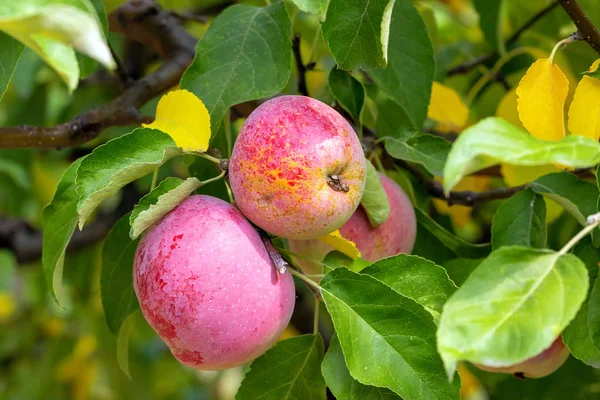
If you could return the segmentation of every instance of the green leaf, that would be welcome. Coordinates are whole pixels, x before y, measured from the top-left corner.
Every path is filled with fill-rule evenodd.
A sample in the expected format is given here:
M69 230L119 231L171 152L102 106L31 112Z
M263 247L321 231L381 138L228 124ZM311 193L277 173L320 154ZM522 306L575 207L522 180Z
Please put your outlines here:
M152 191L140 199L139 203L135 206L129 220L131 227L129 235L133 239L137 238L141 233L168 213L198 188L203 184L196 178L192 177L185 180L173 177L169 177L164 180Z
M77 207L77 211L79 215L79 224L80 230L89 216L101 202L117 193L120 188L129 183L150 173L168 159L182 152L176 147L175 143L169 135L160 131L146 128L139 128L130 133L114 139L94 149L92 153L85 158L77 171L77 192L80 198Z
M444 169L444 189L447 193L465 176L477 171L502 163L527 166L538 166L554 164L559 164L575 168L592 166L600 162L600 143L581 136L569 135L559 141L545 141L537 139L501 118L491 117L482 120L464 131L453 144Z
M283 400L326 399L325 383L320 372L320 365L323 359L324 347L323 341L319 335L302 335L279 342L262 356L253 361L236 395L236 400Z
M101 288L101 296L107 324L112 333L117 335L128 316L140 307L133 288L133 267L135 254L139 239L133 241L129 236L129 223L130 213L119 219L109 232L104 242L102 253Z
M543 197L528 189L520 192L510 198L501 204L494 217L492 227L492 248L496 249L502 246L517 245L528 247L542 248L546 247L547 232L546 225L546 206Z
M447 273L443 268L428 260L414 255L399 254L393 257L383 259L362 270L361 274L369 275L384 283L398 293L415 301L423 306L433 317L434 321L438 321L442 311L442 307L457 288L450 279Z
M51 203L44 208L42 215L44 232L42 250L42 263L51 294L59 305L65 304L65 299L62 286L62 279L65 253L68 244L77 224L78 219L77 208L78 198L75 181L77 170L83 160L79 159L71 164L69 168L65 171L59 182L54 196Z
M587 217L597 212L597 200L600 194L597 186L589 182L580 179L574 175L566 172L559 172L546 175L531 183L530 188L534 191L555 201L573 215L581 225L586 225ZM594 244L598 245L600 237L599 230L595 229L592 233Z
M388 44L390 36L390 18L395 0L331 0L327 12L326 19L322 26L323 35L339 68L345 70L360 68L366 70L380 66L385 67L388 62Z
M421 164L432 174L438 176L442 176L447 157L451 147L451 143L440 137L427 134L417 134L406 140L392 138L388 138L385 142L385 150L394 158L416 163Z
M0 32L0 100L1 100L15 70L17 63L23 52L24 47L21 43L4 33Z
M365 104L365 98L366 96L365 89L361 83L348 72L335 68L330 71L329 78L329 86L334 97L341 107L349 113L355 123L359 124L361 119L361 114Z
M391 137L406 141L415 134L415 129L410 119L402 107L388 96L382 94L376 99L377 110L376 131L377 137ZM448 146L449 151L450 146Z
M323 264L324 274L338 268L346 268L355 272L359 272L363 269L371 264L370 262L361 258L353 259L339 251L334 250L327 253L323 260Z
M370 75L380 89L400 105L412 123L413 128L420 129L425 121L430 98L432 84L435 71L435 61L433 47L423 20L414 6L410 1L401 0L394 3L391 20L388 64L387 68L380 68L370 71Z
M502 6L503 0L474 0L474 5L476 10L480 16L480 27L488 44L493 48L498 50L502 55L505 51L504 39L502 33Z
M380 388L373 386L363 385L352 377L348 369L336 333L332 338L328 349L321 366L321 371L327 385L337 400L401 400L401 398L390 390L386 388Z
M446 247L451 250L460 257L471 258L479 258L487 256L491 250L491 244L471 244L453 235L432 219L429 215L419 208L415 208L415 213L417 217L417 222L435 237Z
M442 363L435 349L435 333L436 327L430 314L414 301L399 294L383 283L369 276L356 273L344 268L339 268L325 275L321 282L321 293L331 316L351 375L362 384L388 388L407 400L452 399L459 399L459 382L449 383L445 376Z
M77 54L78 61L80 70L80 79L86 78L88 76L93 72L94 72L97 66L97 62L93 59L83 54ZM93 6L97 14L99 21L101 25L104 38L107 38L108 32L108 20L105 8L102 0L90 0L90 2Z
M129 315L121 326L120 330L118 332L116 354L117 352L117 361L119 366L129 379L131 380L131 376L129 366L129 344L131 333L133 327L134 319L136 312Z
M216 133L227 108L238 103L272 96L280 92L286 85L290 76L292 59L291 44L291 23L285 7L281 1L266 7L253 7L245 5L237 5L229 7L217 16L196 46L196 57L181 79L181 88L189 90L198 96L204 102L211 116L211 130Z
M589 284L587 270L583 262L574 255L517 246L502 247L490 254L468 278L445 305L438 332L438 349L443 359L449 378L453 376L457 361L464 360L491 366L510 366L538 354L550 345L575 316L585 298Z
M79 78L79 68L73 48L97 60L110 69L116 68L116 64L108 47L95 9L89 0L57 0L50 3L40 0L25 0L6 3L0 10L0 30L2 30L32 49L62 77L71 92L77 86Z
M291 0L299 9L303 11L312 13L317 15L320 19L324 19L326 11L328 6L329 0Z
M588 320L588 325L589 333L591 337L592 341L596 348L596 349L600 349L600 278L597 277L595 281L592 289L590 295L589 303Z
M367 161L367 174L365 187L363 196L361 200L361 204L365 211L372 227L376 227L383 223L388 217L390 213L390 206L388 197L381 182L379 174L371 162Z
M451 280L459 287L463 285L463 284L469 276L479 265L483 260L483 259L456 258L451 260L444 262L442 266L446 271Z

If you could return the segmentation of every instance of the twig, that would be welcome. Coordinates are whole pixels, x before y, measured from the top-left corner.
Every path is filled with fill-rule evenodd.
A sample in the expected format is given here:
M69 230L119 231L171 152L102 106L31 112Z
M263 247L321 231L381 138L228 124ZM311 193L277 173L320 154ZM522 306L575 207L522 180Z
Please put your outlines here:
M576 0L557 0L558 4L560 4L567 13L569 17L574 23L581 34L581 39L585 41L600 55L600 33L583 9L579 5Z
M255 226L265 247L279 274L284 274L288 271L289 265L273 245L269 236L266 232L259 227Z
M151 121L151 118L142 116L138 109L148 101L177 84L186 68L193 59L196 39L187 33L178 19L162 9L152 0L138 0L128 2L119 7L110 17L110 25L111 31L119 33L153 48L153 50L167 60L157 71L136 81L113 100L83 114L68 122L52 127L20 126L0 128L0 148L21 148L25 147L58 148L73 146L90 141L108 127L132 125Z
M467 73L476 67L489 61L494 58L499 56L498 50L494 50L484 55L477 57L451 68L447 72L447 76L450 76ZM517 41L520 36L543 17L553 10L558 4L553 2L537 13L510 36L506 42L506 47Z
M309 96L306 83L306 73L307 69L302 60L300 49L300 36L298 34L294 36L292 44L292 48L295 60L298 78L298 92L305 96Z

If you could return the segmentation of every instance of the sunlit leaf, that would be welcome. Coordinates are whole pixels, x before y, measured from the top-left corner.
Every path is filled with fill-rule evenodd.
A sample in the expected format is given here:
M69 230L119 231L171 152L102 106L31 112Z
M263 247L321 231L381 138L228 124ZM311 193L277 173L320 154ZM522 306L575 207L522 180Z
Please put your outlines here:
M553 251L513 246L505 246L495 251L481 263L449 300L444 307L438 332L438 349L443 359L449 376L453 376L457 361L466 360L489 366L499 367L513 365L533 356L548 348L575 316L586 296L589 283L587 269L580 259L571 254L561 254Z
M306 12L310 12L318 16L322 19L325 17L325 13L328 6L329 0L292 0L295 5L301 10Z
M600 96L600 80L594 78L590 76L583 76L576 89L574 97L569 109L568 118L568 126L571 134L584 136L597 141L600 137L600 102L597 101Z
M559 140L565 136L564 119L564 105L567 97L569 84L568 79L556 64L551 63L549 59L545 58L534 62L520 82L516 92L518 96L518 109L520 118L523 124L532 135L538 139L554 141Z
M328 245L353 259L359 258L361 255L360 251L357 248L355 243L347 239L343 238L338 229L328 235L317 238L320 241Z
M186 151L194 151L203 152L208 149L211 133L210 117L208 111L201 100L192 93L186 90L174 90L161 97L157 107L155 120L150 124L142 126L147 128L160 130L170 135L176 143L176 145Z
M79 224L80 230L89 216L102 201L114 195L117 191L128 183L144 176L151 172L167 160L181 152L169 135L160 131L146 128L138 128L132 132L112 140L98 147L88 156L84 160L78 168L76 181L79 198L77 209L79 216Z
M469 114L469 110L462 100L458 93L453 89L435 81L433 83L430 102L428 108L427 117L436 121L439 123L439 129L443 131L451 131L460 132L467 122Z
M529 166L541 166L555 163L574 168L596 165L600 160L600 144L582 136L568 136L559 141L554 142L539 140L502 119L490 116L465 130L453 144L448 156L444 171L444 191L449 192L462 177L483 169L502 163Z

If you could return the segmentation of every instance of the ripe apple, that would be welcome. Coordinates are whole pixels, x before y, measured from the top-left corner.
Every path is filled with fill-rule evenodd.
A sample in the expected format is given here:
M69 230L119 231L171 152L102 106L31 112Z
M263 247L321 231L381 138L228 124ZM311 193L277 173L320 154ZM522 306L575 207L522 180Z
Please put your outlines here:
M493 372L507 373L512 374L520 378L540 378L551 374L557 370L567 359L570 353L568 348L564 344L560 335L550 346L539 354L520 363L506 367L491 367L483 365L475 364L478 368L486 371Z
M275 268L257 232L237 208L226 202L210 196L191 196L181 203L157 224L147 231L137 247L133 272L135 292L146 320L167 344L176 358L184 364L198 369L219 370L247 363L265 352L278 339L290 320L295 301L294 283L291 274L280 275Z
M416 218L413 207L409 199L400 186L387 176L380 174L380 179L390 203L390 214L384 222L376 228L371 225L363 208L359 207L347 222L340 228L340 232L343 237L354 242L364 259L372 262L402 253L410 254L414 245L416 236ZM322 261L326 254L333 249L329 246L317 240L304 241L300 240L288 240L290 250L306 258L295 257L298 264L306 274L315 274L321 272L321 265L317 263ZM312 259L318 262L312 262L308 259Z
M258 226L275 235L291 239L311 239L325 235L337 229L347 221L358 206L363 193L366 175L366 163L360 141L352 128L342 116L326 104L312 98L301 96L281 96L263 103L248 118L235 142L229 165L229 177L236 204L246 217Z

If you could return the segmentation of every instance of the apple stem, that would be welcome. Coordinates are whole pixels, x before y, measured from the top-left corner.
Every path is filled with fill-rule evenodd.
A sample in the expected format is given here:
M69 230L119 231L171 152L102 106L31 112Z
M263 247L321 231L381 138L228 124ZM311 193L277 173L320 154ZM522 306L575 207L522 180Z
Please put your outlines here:
M314 301L315 303L314 313L314 317L313 334L317 335L319 332L319 319L320 303L319 299L315 297Z
M566 244L563 247L559 252L560 255L564 255L578 242L595 228L600 225L600 212L592 215L588 216L587 221L587 226L585 227L577 234Z
M336 191L340 191L347 192L349 191L349 186L343 182L339 176L335 174L332 174L327 176L326 180L330 187Z
M267 233L263 230L257 227L256 228L265 247L279 274L284 275L288 270L289 264L285 261L281 255L273 245Z

